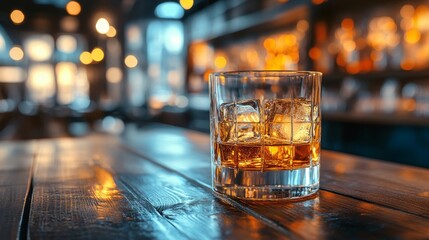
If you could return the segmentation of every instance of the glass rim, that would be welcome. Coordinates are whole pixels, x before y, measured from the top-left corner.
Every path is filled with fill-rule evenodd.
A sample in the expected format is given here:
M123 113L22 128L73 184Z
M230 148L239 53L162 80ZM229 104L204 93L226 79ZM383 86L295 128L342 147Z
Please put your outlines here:
M210 73L210 75L215 77L224 76L226 77L231 76L246 76L254 74L268 74L266 75L272 77L279 76L286 76L307 75L312 75L323 76L322 72L316 71L310 71L290 70L241 70L239 71L234 71L214 72ZM275 76L274 76L270 74L275 74Z

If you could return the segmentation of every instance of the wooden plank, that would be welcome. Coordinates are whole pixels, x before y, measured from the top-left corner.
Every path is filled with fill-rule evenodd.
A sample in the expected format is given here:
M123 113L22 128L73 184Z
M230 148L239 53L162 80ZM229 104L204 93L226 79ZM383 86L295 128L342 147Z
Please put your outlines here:
M278 222L285 227L296 234L306 239L416 239L429 239L429 219L373 204L333 193L327 191L321 190L317 198L305 201L292 203L286 202L254 202L240 201L241 204L252 209L256 212Z
M211 179L207 177L211 174L210 165L210 143L208 135L194 131L190 131L183 129L166 125L158 124L154 124L138 130L131 126L127 128L123 138L126 143L132 150L141 154L145 157L153 160L166 167L183 173L192 172L192 179L211 186Z
M24 142L0 142L0 216L0 236L5 239L17 239L21 234L21 226L25 226L24 212L28 194L29 194L31 178L31 169L33 158L34 142L22 143Z
M150 203L128 190L126 186L117 183L111 173L94 164L92 153L92 140L86 139L74 140L64 139L64 140L44 141L40 154L36 157L36 165L34 173L33 194L29 223L29 237L35 239L59 238L76 239L94 239L154 238L167 239L175 239L183 237ZM109 137L103 137L100 141L107 142L115 140Z
M370 202L371 198L365 201L358 200L352 193L350 198L345 194L338 194L325 191L321 191L318 197L312 200L294 203L282 201L275 203L251 203L243 201L238 201L241 205L258 216L275 222L304 238L350 238L376 236L387 238L393 238L397 236L407 237L428 238L429 219L407 213L401 209L397 210L380 206L384 204L374 199L374 203ZM162 127L151 125L138 132L134 129L125 135L125 141L141 154L166 167L176 170L206 186L210 185L210 174L207 170L210 164L209 149L209 139L208 135L171 127ZM361 187L364 192L367 179L363 176L354 180L355 188ZM388 192L395 192L396 184L385 186ZM372 188L367 191L367 195L376 194L377 189ZM345 178L335 179L340 182L350 180ZM351 228L358 225L359 233ZM167 146L174 146L172 150L165 150ZM336 161L323 158L322 162ZM402 167L412 172L414 168ZM414 184L411 178L406 184ZM322 182L322 189L324 189L326 182ZM326 171L322 168L322 176Z
M421 216L429 217L429 170L421 168L402 165L372 160L360 157L332 152L325 150L322 154L321 183L321 188L329 191L338 193L360 199Z
M143 159L137 155L120 148L120 144L96 149L95 155L97 155L96 161L99 165L108 170L116 173L119 177L119 182L127 187L140 197L151 203L160 214L165 218L188 239L244 239L248 238L267 239L272 239L295 238L286 229L268 225L260 220L215 197L210 189L205 186L202 186L179 175L175 172L166 169Z
M236 238L258 236L263 239L272 238L282 239L289 232L284 229L276 230L253 217L219 201L208 191L179 176L124 150L116 139L108 136L99 136L76 140L44 141L38 156L34 176L33 198L29 223L30 229L29 236L36 239L53 238L67 238L88 239L92 238L111 239L134 238L186 239Z

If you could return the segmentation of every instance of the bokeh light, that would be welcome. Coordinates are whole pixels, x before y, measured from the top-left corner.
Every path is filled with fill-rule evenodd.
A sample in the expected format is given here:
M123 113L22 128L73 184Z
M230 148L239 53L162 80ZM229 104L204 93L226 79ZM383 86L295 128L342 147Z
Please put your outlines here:
M72 32L78 31L77 30L79 26L79 20L75 17L70 16L66 16L62 18L60 22L60 26L63 31Z
M78 15L81 11L81 7L79 3L75 1L72 1L68 2L66 6L66 10L69 15L74 15L72 16Z
M94 61L98 62L103 60L104 58L104 53L102 49L100 48L94 48L91 53L91 56Z
M180 4L183 8L183 9L187 10L191 9L194 4L194 1L192 0L180 0Z
M24 54L23 50L19 47L15 46L16 47L12 47L9 52L9 56L10 56L12 60L17 61L21 61L23 59L24 55Z
M136 67L138 63L138 59L133 55L128 55L127 57L126 55L125 61L124 59L125 64L128 68L132 68Z
M113 83L119 83L122 79L123 76L122 71L120 68L116 67L112 67L108 69L107 68L106 74L106 78L108 82Z
M77 41L75 37L71 35L62 35L57 38L56 43L58 50L59 50L66 53L71 53L75 51L77 47Z
M215 64L216 68L225 68L227 63L227 59L223 56L217 56L215 59Z
M101 18L97 20L96 25L96 30L101 34L105 34L109 31L110 25L106 18Z
M28 54L29 58L34 61L38 61L40 62L49 60L52 56L53 53L54 41L51 36L46 34L47 35L35 35L29 38L24 41L24 46L26 54Z
M80 58L81 63L85 64L86 65L90 64L92 61L92 57L90 52L86 51L85 51L81 53Z
M112 26L110 26L108 32L107 31L106 36L111 37L115 37L117 33L116 29Z
M419 31L415 29L411 29L405 33L404 38L407 43L414 44L418 42L420 40L421 36L420 32Z
M10 18L14 24L18 25L22 23L23 23L23 22L25 18L25 17L24 13L20 10L16 10L18 9L14 10L13 10L10 15Z

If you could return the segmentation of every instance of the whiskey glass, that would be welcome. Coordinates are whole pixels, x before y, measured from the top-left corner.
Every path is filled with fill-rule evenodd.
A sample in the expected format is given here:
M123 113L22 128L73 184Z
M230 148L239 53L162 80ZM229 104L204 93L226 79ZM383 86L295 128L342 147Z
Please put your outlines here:
M211 73L209 82L210 104L211 157L212 165L212 184L213 190L219 193L238 198L258 200L294 199L306 197L317 193L319 186L320 150L321 134L321 111L320 107L322 74L314 71L237 71Z

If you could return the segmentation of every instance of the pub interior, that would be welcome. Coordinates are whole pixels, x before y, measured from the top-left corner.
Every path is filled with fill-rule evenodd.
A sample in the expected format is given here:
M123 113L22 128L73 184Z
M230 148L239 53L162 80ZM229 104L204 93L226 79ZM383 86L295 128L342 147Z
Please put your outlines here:
M429 168L429 2L420 0L155 0L1 0L0 5L0 139L6 141L67 137L78 138L98 131L120 136L130 125L138 128L149 123L161 123L209 133L209 110L208 77L211 72L241 70L315 70L323 73L322 94L322 148L387 161Z

